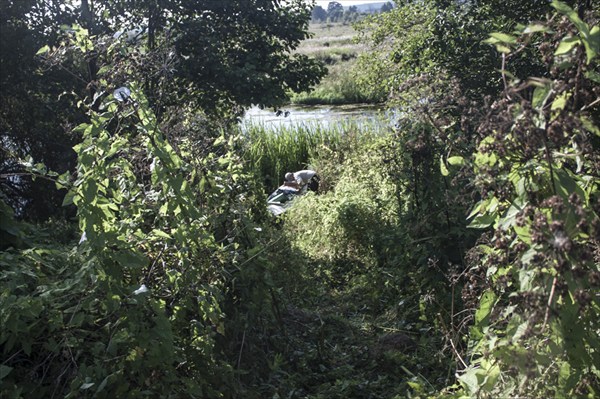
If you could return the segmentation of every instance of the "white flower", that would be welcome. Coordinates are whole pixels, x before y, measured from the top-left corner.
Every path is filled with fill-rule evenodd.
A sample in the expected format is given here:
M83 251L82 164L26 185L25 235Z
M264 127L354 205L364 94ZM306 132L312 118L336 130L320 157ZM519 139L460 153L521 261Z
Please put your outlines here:
M137 295L148 292L149 291L145 284L142 284L138 289L133 292L134 295Z
M79 244L80 246L83 242L87 241L87 239L86 232L82 232L84 233L82 234L80 239Z

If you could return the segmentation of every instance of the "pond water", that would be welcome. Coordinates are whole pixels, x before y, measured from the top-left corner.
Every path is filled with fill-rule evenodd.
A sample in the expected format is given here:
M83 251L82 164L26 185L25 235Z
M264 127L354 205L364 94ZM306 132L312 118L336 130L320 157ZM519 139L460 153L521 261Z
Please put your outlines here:
M296 125L312 125L317 124L326 127L335 124L351 122L361 125L365 125L376 126L380 128L393 125L395 119L392 112L385 110L381 105L361 104L355 104L351 105L322 105L314 106L292 105L283 107L277 113L271 109L261 109L258 107L253 107L248 110L242 120L242 126L255 125L262 125L275 130L282 127L290 127Z

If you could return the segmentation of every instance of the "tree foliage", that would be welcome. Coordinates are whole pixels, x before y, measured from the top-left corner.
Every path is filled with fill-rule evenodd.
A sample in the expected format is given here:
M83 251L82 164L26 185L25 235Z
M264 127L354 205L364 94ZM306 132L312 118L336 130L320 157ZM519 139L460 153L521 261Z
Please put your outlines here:
M432 0L421 2L408 2L398 5L389 12L371 16L358 25L361 40L369 45L371 49L361 60L364 86L376 88L386 94L394 93L404 80L422 74L447 73L458 79L463 90L473 99L486 95L496 96L503 86L496 71L501 68L501 61L495 55L493 49L481 42L489 32L497 30L512 30L516 25L542 19L552 11L548 1L521 2L517 1L499 2L494 1L454 2ZM528 75L538 75L542 72L541 65L533 55L521 53L513 62L514 67L519 68Z
M318 21L322 22L326 21L327 17L327 11L320 6L317 5L312 9L311 14L311 19L314 21Z
M341 3L334 1L328 3L327 9L327 13L328 17L331 21L334 21L340 18L343 14L344 13L344 9Z
M232 393L231 370L216 344L217 336L236 331L234 317L226 321L221 306L238 298L235 290L227 293L228 277L253 266L232 266L245 259L248 235L249 209L254 208L249 190L240 190L244 177L239 161L227 149L231 144L224 140L214 142L209 153L195 163L188 152L194 147L179 141L178 151L168 143L158 128L157 121L140 89L133 84L126 104L113 98L104 102L102 112L91 112L89 123L78 126L84 140L74 148L78 155L77 179L71 184L63 180L61 184L70 188L64 202L76 204L81 236L77 245L68 243L59 248L34 241L23 251L9 248L1 254L3 290L0 297L3 329L0 338L3 355L1 386L7 397L60 395L105 397L178 396L222 397L217 387L229 385ZM19 224L1 230L18 235Z
M160 121L168 110L183 103L201 113L233 120L251 105L274 106L285 100L290 92L305 91L325 74L325 69L316 61L291 53L305 37L311 8L301 1L280 3L265 0L215 1L129 1L122 0L69 2L23 1L2 2L2 75L1 86L2 181L7 201L23 215L44 219L54 212L58 201L39 201L39 191L49 188L38 181L35 185L22 175L24 162L42 162L60 173L73 168L75 158L71 148L78 138L71 128L85 120L85 113L75 105L82 101L97 107L106 94L129 81L139 81Z
M73 99L62 93L81 92L87 82L76 79L66 71L58 69L47 70L33 60L39 49L46 45L55 43L57 32L50 32L47 28L51 21L58 24L71 22L70 18L57 11L60 2L48 2L48 10L35 1L10 1L0 3L0 186L4 200L21 216L27 215L31 220L43 220L54 213L60 211L61 195L52 189L53 184L43 180L31 181L25 174L24 164L43 163L53 170L62 173L72 168L76 157L71 149L76 140L69 134L69 127L83 121L83 113L75 107ZM30 18L35 18L35 26L30 22Z

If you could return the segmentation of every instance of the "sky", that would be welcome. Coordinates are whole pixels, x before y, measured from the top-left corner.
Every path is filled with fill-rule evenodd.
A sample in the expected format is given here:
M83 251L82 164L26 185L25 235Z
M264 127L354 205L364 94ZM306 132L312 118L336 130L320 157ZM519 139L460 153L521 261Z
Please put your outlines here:
M345 6L358 5L362 4L377 3L385 2L387 0L334 0ZM326 9L330 1L335 1L333 0L316 0L316 4Z

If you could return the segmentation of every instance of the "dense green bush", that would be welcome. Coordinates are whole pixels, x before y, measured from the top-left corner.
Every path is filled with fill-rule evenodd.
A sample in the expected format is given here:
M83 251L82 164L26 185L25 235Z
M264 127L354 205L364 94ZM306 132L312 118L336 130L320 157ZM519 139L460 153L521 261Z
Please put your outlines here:
M483 197L471 213L473 227L493 227L493 235L474 250L471 275L483 291L471 330L465 368L459 379L467 395L481 397L517 396L534 397L596 397L600 391L599 344L600 299L597 294L600 281L599 243L600 223L599 136L597 103L599 94L598 61L600 54L600 33L597 17L584 22L577 13L563 3L554 1L558 16L544 24L524 26L512 34L493 34L489 40L509 59L539 36L539 51L548 68L548 78L528 77L519 79L503 70L507 86L504 96L497 100L481 129L484 135L474 156L475 181Z
M318 196L311 195L299 199L297 204L286 216L288 234L294 237L295 244L312 259L326 261L345 260L349 263L357 262L366 267L377 265L373 247L381 239L381 235L397 221L397 212L393 185L383 173L382 159L375 146L354 141L354 148L346 152L334 149L330 152L328 160L318 160L323 186L333 189Z
M252 276L255 265L246 260L249 248L258 245L252 225L253 189L246 187L242 165L231 151L233 141L217 140L199 164L183 161L191 158L182 141L177 152L158 130L156 120L140 90L133 85L131 97L124 102L105 101L103 113L91 112L91 123L79 126L85 140L75 148L78 155L78 174L64 201L76 203L81 236L78 244L59 246L53 241L43 245L30 238L29 249L10 248L1 253L3 289L1 299L3 329L0 342L5 360L2 366L2 392L9 397L45 397L55 395L71 397L172 397L185 396L216 397L231 396L235 390L227 350L236 340L218 346L215 338L229 334L234 337L240 319L251 320L256 317L241 309L239 318L233 314L234 304L248 300L258 305L271 296L261 295L264 283ZM254 288L246 292L232 289L231 282L234 278L242 283L247 281ZM18 224L3 224L3 230L19 236ZM225 320L224 307L232 317Z

